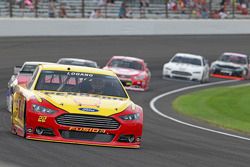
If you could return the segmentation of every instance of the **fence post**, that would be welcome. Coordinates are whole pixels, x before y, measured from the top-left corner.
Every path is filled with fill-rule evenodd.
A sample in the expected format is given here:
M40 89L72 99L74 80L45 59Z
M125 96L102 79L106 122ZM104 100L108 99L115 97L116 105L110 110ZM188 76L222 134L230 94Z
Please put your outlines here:
M12 10L13 6L13 1L11 0L9 0L9 17L11 17L12 19L13 15L13 8Z
M232 18L235 18L235 2L237 1L233 0L232 1L232 15L233 13Z
M107 6L108 8L107 3L106 1L104 8L105 16L106 19L108 14L107 13Z
M209 0L209 18L212 18L212 12L213 14L212 9L212 0Z
M82 0L82 18L85 18L85 0Z
M35 17L38 18L38 0L35 0L34 3Z
M168 18L168 4L169 0L165 0L165 17Z

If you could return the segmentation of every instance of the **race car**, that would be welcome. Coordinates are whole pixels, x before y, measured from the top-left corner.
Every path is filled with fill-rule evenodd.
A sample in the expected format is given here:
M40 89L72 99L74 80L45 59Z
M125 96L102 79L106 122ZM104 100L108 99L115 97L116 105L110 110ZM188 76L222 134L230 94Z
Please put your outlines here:
M143 109L139 106L133 103L120 81L113 72L101 69L85 67L62 65L39 65L34 73L30 82L26 85L16 85L14 89L13 100L13 110L11 116L11 132L19 136L29 139L43 141L83 144L89 145L117 147L136 148L140 148L143 126Z
M231 79L241 80L244 79L249 79L250 59L248 55L238 53L226 52L220 56L218 60L212 63L210 69L211 76L220 78Z
M27 84L27 83L31 78L36 68L39 64L51 64L53 63L45 62L26 62L21 66L15 66L14 69L14 75L11 76L11 78L8 83L8 88L6 97L7 109L7 110L11 112L12 108L12 90L14 86L18 84L22 85Z
M201 83L208 82L209 80L209 66L207 61L203 56L185 53L178 53L173 56L169 62L164 64L162 72L163 78L175 78L189 80L194 81L198 81Z
M113 56L108 62L104 68L104 69L113 71L118 77L127 90L131 90L146 91L149 87L150 80L151 76L151 73L143 59L135 58L136 57L118 56Z
M97 62L90 60L83 59L69 58L62 58L57 61L58 64L71 65L82 66L91 67L98 68Z

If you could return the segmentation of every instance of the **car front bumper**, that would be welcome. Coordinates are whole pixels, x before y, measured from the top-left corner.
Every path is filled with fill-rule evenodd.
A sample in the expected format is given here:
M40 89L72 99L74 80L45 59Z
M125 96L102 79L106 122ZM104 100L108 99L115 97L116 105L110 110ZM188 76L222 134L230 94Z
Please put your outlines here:
M44 141L59 142L66 143L83 144L87 145L104 146L116 147L135 148L139 148L141 143L142 132L143 126L143 119L141 116L139 120L127 121L120 119L120 113L106 118L111 119L118 123L120 125L116 128L112 128L110 129L106 127L91 127L91 125L87 127L85 126L78 126L62 123L58 121L58 117L69 114L62 111L52 115L44 115L30 111L28 111L26 117L27 117L26 124L26 138L28 139ZM70 122L74 123L73 118ZM101 118L105 120L105 117ZM93 115L93 120L95 117ZM82 115L78 115L79 117Z
M243 71L237 71L229 69L225 69L217 68L216 69L212 69L210 72L212 77L222 78L227 79L234 79L239 80L243 79L243 74L242 76Z
M194 81L201 81L202 79L202 73L199 73L199 74L183 71L176 71L164 70L162 74L163 76L163 78L173 78L182 79Z
M127 90L131 90L144 91L148 89L148 84L145 78L145 80L137 80L129 79L119 78L123 85Z

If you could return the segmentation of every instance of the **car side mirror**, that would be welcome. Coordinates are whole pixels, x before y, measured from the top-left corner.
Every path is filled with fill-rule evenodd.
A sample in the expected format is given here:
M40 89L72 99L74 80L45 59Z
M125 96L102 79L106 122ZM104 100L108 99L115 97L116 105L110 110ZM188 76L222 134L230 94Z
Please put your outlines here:
M17 75L18 74L22 67L23 66L15 66L14 69L14 75Z

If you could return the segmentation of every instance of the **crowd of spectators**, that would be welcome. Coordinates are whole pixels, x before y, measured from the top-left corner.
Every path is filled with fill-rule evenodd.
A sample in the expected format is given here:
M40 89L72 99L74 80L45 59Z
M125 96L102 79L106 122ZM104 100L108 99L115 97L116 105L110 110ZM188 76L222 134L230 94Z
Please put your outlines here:
M62 2L57 7L57 0L48 0L48 17L53 18L58 17L62 18L67 17L66 7L66 3ZM16 0L15 3L15 4L19 6L20 9L25 9L23 8L27 7L29 8L31 12L35 12L35 10L38 6L39 2L43 0Z
M220 19L224 19L229 17L234 12L238 14L245 15L249 15L248 11L250 0L216 0L218 1L210 0L162 0L162 5L165 5L166 9L166 13L175 15L176 17L180 17L185 16L191 18L201 18L205 19L207 18ZM139 12L139 16L142 18L146 18L148 13L161 13L155 8L151 7L154 1L152 0L92 0L96 7L87 15L90 18L103 18L108 17L107 9L117 8L116 2L119 1L120 5L116 16L121 19L126 18L133 18L134 14ZM48 0L48 17L53 18L58 17L62 18L67 17L67 11L71 5L67 4L60 0ZM26 7L31 11L34 12L38 3L44 0L15 0L15 4L19 6L21 10ZM213 8L213 5L217 7ZM164 10L163 12L160 14L164 14ZM233 12L233 7L235 9Z
M224 19L233 14L233 12L238 13L243 15L247 15L248 13L248 3L250 3L250 0L236 0L238 1L232 0L222 0L217 5L215 1L209 0L170 0L166 3L167 5L167 10L182 14L186 14L190 13L190 17L193 18L207 18L220 19ZM213 5L214 2L217 7L218 8L214 9L210 6L208 5ZM234 12L233 9L235 5L236 10ZM235 2L235 4L232 3Z

